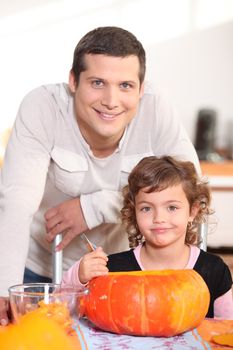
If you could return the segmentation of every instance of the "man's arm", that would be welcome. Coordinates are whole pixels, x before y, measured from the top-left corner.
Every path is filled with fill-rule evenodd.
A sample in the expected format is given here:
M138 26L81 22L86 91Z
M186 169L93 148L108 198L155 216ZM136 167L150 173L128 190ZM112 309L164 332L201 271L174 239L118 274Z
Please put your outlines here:
M79 198L69 200L62 203L57 206L50 209L45 213L47 237L48 241L51 242L57 234L63 233L63 240L57 247L58 250L64 249L72 240L74 238L81 233L85 232L103 223L120 223L120 210L122 206L122 196L120 192L116 191L111 191L103 190L87 195L83 195Z
M54 207L49 209L45 214L46 225L47 237L48 242L52 242L57 234L63 233L63 238L60 244L56 248L57 251L61 250L64 248L78 235L89 230L84 217L80 203L80 198L75 198L64 202Z
M52 129L50 130L41 124L41 119L37 118L37 114L41 113L41 109L36 104L40 99L35 90L25 98L19 110L15 124L12 130L11 136L6 150L3 167L1 171L0 198L0 220L1 224L0 237L0 295L8 296L8 287L13 284L22 283L23 276L28 249L30 232L29 231L32 218L38 208L43 195L50 157L48 152L49 144L48 134ZM46 121L50 117L46 115Z

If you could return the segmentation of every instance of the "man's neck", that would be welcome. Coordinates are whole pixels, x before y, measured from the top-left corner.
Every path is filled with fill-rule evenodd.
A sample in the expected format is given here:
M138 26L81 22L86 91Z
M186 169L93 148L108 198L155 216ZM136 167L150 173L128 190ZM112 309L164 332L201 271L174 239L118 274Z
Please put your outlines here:
M109 138L96 138L92 137L89 141L88 137L84 137L87 136L83 134L83 136L88 144L94 156L98 158L104 158L109 156L114 153L117 148L119 147L119 143L122 137L122 135L114 135L113 137Z
M90 147L92 152L95 157L100 158L104 158L109 156L114 153L115 149L116 150L118 146L118 144L114 145L110 145L107 147Z

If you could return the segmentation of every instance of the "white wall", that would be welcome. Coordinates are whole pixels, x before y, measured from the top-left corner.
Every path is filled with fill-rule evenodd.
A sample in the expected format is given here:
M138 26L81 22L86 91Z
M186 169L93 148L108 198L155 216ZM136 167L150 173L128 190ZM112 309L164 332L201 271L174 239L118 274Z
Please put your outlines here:
M213 108L217 110L218 123L217 136L217 143L219 147L227 146L229 136L233 137L232 133L233 129L229 129L230 123L233 123L233 21L211 28L197 31L187 35L151 46L147 49L148 55L148 78L152 76L156 86L165 90L176 106L180 114L180 116L191 138L194 139L196 118L199 108Z
M147 76L157 87L165 89L177 108L180 116L191 138L193 138L197 110L202 107L212 107L217 109L219 118L218 144L224 144L228 121L233 119L233 99L231 95L233 80L233 21L211 29L213 25L233 18L233 0L101 0L97 1L93 0L80 1L74 0L32 0L12 0L8 2L0 2L0 41L1 45L0 66L0 76L1 80L0 89L0 132L12 124L21 100L28 91L41 84L63 81L67 81L74 48L78 40L88 31L97 26L106 25L117 25L132 31L142 42L147 50L148 64L148 72Z
M207 241L209 247L233 247L232 226L232 209L233 191L212 191L212 202L211 206L214 210L213 216L210 216L209 221Z

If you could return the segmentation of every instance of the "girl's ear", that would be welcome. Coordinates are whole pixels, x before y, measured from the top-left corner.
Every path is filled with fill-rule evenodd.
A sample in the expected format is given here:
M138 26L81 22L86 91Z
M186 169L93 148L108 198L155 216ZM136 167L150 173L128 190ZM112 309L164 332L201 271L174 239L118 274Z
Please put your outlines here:
M200 203L196 202L192 205L192 207L190 213L190 221L193 221L197 215L199 211L200 207Z

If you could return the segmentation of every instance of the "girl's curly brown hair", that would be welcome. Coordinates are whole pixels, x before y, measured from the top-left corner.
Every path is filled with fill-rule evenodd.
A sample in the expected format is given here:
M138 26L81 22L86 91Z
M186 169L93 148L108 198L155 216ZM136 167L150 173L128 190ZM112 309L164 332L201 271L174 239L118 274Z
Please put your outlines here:
M201 238L198 233L198 225L206 220L207 215L213 214L210 208L211 195L209 187L206 181L202 181L199 179L193 163L186 161L181 161L169 156L164 156L160 158L154 156L150 156L142 159L135 167L130 174L128 180L128 185L123 188L123 207L121 211L123 225L124 225L128 234L130 248L133 248L143 242L143 237L139 230L136 219L135 206L135 197L141 189L145 189L147 186L147 192L159 192L171 186L181 184L188 200L191 209L194 204L198 204L199 211L192 223L187 225L187 228L185 242L188 244L194 244L199 245L201 242Z

